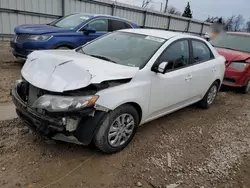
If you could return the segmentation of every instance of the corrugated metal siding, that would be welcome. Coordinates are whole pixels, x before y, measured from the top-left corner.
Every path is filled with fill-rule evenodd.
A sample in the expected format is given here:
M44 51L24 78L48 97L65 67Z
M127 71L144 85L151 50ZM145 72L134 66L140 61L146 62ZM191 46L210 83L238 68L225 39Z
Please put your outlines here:
M201 32L201 29L202 25L198 23L190 22L189 28L189 32Z
M139 25L141 26L143 25L144 15L142 12L137 12L129 10L119 9L121 8L115 8L114 15L120 17L127 19L134 22Z
M0 7L3 8L10 9L27 11L32 12L47 14L56 15L61 15L62 13L62 1L60 0L1 0L0 3Z
M145 26L147 27L162 28L166 29L168 25L169 19L166 17L160 17L156 15L148 14L146 17L146 21Z
M184 31L188 25L188 19L181 17L171 15L171 20L169 25L169 15L160 12L148 10L146 12L146 20L145 17L145 10L139 7L136 7L132 5L128 5L121 3L115 3L114 1L104 0L83 1L79 0L65 0L65 7L63 11L63 7L62 0L0 0L0 8L5 9L0 11L0 35L2 34L6 35L13 34L14 27L18 25L25 24L35 24L48 23L64 13L66 15L77 12L83 12L97 14L104 14L118 16L132 21L136 23L140 26L143 26L145 20L145 27L161 28L161 29L169 27L170 30ZM195 33L199 34L201 31L202 23L196 23L200 21L197 21L194 20L190 22L189 31ZM206 22L203 29L203 33L209 31L209 26ZM18 10L21 12L15 12L12 10Z
M0 33L9 34L14 34L14 29L17 25L28 24L43 24L52 22L55 19L50 18L46 18L39 16L21 15L23 14L8 13L0 12L0 23L2 27L0 27Z
M94 14L106 14L111 15L112 11L111 7L107 6L104 6L99 4L95 4L88 2L82 2L78 0L65 0L65 11L66 15L69 14L77 12L91 13Z
M210 26L208 25L204 25L203 30L202 34L203 33L204 35L205 33L210 31Z
M170 25L169 29L179 31L184 31L186 28L187 30L188 22L187 20L180 20L175 18L171 18Z

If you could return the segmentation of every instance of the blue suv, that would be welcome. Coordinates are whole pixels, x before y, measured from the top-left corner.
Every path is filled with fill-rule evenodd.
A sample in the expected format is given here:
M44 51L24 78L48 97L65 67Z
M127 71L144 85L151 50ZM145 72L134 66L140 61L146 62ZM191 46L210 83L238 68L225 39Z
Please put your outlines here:
M56 49L73 49L88 42L109 32L122 29L131 28L135 28L139 27L136 24L124 19L117 17L106 15L96 15L80 13L72 14L57 20L47 25L43 24L35 25L23 25L15 27L15 32L16 34L14 38L10 43L12 48L12 52L14 56L22 58L26 58L28 54L35 50Z

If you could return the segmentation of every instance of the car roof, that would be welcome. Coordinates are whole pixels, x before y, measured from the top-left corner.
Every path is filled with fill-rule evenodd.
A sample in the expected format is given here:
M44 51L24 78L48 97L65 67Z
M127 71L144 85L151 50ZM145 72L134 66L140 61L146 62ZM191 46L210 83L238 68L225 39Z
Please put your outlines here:
M194 36L186 34L185 34L178 32L169 31L157 29L127 29L123 30L120 31L122 31L132 33L146 35L157 37L165 39L169 39L176 36L190 37L199 38L199 37Z
M241 35L250 36L250 33L244 32L227 32L228 34L232 34Z
M117 16L113 16L104 14L96 14L86 13L78 12L73 14L81 14L91 17L89 18L100 17L104 17L113 18L125 21L133 23L133 22L127 19L122 18Z

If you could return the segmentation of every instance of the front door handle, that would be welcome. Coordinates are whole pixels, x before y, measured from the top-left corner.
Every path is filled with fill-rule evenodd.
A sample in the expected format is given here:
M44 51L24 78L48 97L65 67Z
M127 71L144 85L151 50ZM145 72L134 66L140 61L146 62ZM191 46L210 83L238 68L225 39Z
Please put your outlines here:
M189 74L185 79L186 81L190 81L192 78L191 74L190 76Z

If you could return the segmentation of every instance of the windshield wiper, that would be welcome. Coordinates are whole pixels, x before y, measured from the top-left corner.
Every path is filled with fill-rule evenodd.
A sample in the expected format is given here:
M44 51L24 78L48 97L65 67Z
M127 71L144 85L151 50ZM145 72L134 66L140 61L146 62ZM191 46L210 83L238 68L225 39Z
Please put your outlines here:
M104 60L112 62L117 64L118 63L113 60L107 57L98 55L91 55L87 54L90 56Z
M82 48L81 46L80 51L84 54L86 54Z

